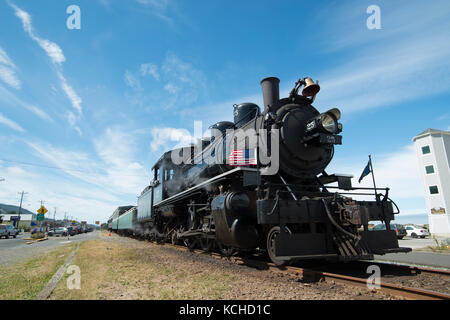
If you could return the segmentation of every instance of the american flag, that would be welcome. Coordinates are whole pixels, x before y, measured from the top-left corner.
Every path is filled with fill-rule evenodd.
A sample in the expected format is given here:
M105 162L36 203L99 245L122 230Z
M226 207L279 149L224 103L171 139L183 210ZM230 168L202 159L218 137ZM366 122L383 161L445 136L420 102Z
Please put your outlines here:
M240 150L235 150L229 154L228 161L229 159L229 165L232 166L242 166L253 165L257 165L256 150L257 149L238 149Z

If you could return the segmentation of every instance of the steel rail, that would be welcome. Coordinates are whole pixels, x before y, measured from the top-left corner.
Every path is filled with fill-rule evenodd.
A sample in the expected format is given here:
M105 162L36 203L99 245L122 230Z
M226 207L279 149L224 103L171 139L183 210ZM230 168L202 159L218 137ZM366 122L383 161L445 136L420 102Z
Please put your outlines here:
M306 279L311 278L316 281L322 280L327 281L331 280L346 285L350 285L367 288L367 279L322 271L290 266L280 267L270 262L263 261L246 258L233 256L227 257L231 262L243 265L253 265L264 269L268 269L275 272L287 272L295 276L300 276ZM374 289L379 291L408 299L417 300L450 300L450 294L443 293L419 288L414 288L396 284L381 281L379 289ZM224 256L215 252L209 252L199 249L190 249L183 246L167 243L163 245L169 246L178 250L182 250L210 256L216 258L224 259ZM439 274L450 275L450 272L436 269L413 267L409 267L413 270L419 270L423 272L437 273Z
M300 276L306 280L311 279L315 281L323 280L328 281L332 280L345 285L349 285L367 288L368 279L350 276L305 268L290 266L286 266L280 267L271 262L252 259L247 257L245 258L234 256L227 257L216 252L212 252L199 249L190 249L181 245L176 245L169 243L157 244L153 242L148 242L152 244L167 246L176 250L191 252L198 254L207 255L214 258L221 259L225 258L234 263L249 266L254 266L260 269L270 270L274 272L288 273L294 276ZM379 289L374 289L379 291L408 299L417 300L450 300L450 294L443 293L419 288L415 288L381 281L379 285ZM449 271L423 267L409 266L412 271L417 270L424 272L447 275L450 275ZM389 264L389 266L394 266L405 267L404 265ZM361 262L367 263L366 260Z

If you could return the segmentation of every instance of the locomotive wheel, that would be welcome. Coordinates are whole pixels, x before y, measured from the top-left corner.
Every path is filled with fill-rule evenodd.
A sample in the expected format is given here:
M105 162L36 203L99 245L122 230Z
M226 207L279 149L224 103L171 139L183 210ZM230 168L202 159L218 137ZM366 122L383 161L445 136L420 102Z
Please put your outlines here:
M183 243L185 244L185 246L192 250L196 248L198 244L198 240L194 238L188 238L184 240L183 239Z
M267 251L269 257L274 264L278 266L283 266L287 265L287 261L276 259L275 250L275 241L276 237L280 234L280 226L276 226L271 228L267 235L266 243Z
M218 248L220 253L226 257L230 257L237 251L232 247L226 246L219 242L217 242L217 246Z
M204 237L203 239L203 237L199 239L199 241L201 249L207 252L208 252L212 251L214 247L214 242L216 242L212 239L211 239Z

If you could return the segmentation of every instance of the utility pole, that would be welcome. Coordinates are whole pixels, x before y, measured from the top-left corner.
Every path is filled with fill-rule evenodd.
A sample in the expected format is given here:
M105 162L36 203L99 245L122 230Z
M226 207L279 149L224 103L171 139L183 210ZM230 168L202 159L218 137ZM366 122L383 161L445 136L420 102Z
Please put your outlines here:
M56 227L56 218L55 220L56 215L56 211L57 207L54 207L54 230Z
M19 194L21 194L20 207L19 205L18 219L16 224L16 228L18 229L20 221L21 213L23 198L24 194L26 194L28 193L23 191L20 193L19 191Z

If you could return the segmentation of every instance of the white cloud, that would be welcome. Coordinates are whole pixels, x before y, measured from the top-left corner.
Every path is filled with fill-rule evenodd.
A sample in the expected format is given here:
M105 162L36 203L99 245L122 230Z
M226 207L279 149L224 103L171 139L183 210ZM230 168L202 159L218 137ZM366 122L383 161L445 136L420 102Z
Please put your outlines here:
M0 79L7 84L16 89L18 89L21 87L21 83L13 69L0 65Z
M140 163L134 159L136 147L134 137L119 127L114 128L107 128L102 136L101 136L94 141L95 150L99 156L103 161L106 174L106 181L112 186L119 190L129 193L137 193L147 185L149 181L149 176L145 171L145 167Z
M64 177L46 174L46 169L41 168L37 169L29 166L7 166L3 163L0 163L0 168L3 173L2 175L8 182L7 186L0 184L0 197L3 203L19 205L20 195L16 194L18 190L25 190L27 193L24 198L23 207L28 210L35 212L38 208L40 204L40 200L45 200L44 204L50 212L53 218L54 207L57 208L56 219L63 219L64 213L67 212L67 216L72 216L82 220L87 220L90 224L95 220L101 220L105 222L113 211L117 206L123 204L124 200L111 194L111 192L105 191L101 187L79 184L73 180L69 181ZM41 183L45 180L45 186Z
M414 145L411 144L393 153L372 155L372 161L376 180L377 188L387 187L390 188L389 197L395 201L399 206L401 211L410 214L418 214L426 212L426 207L424 195L424 190L420 175L419 167ZM368 160L367 156L359 155L356 152L352 158L334 158L326 171L329 173L344 173L353 175L352 183L354 187L368 187L373 188L373 184L371 175L365 177L361 183L357 183ZM373 199L373 196L365 197L353 196L358 199Z
M142 89L139 79L135 76L128 70L126 70L125 73L124 78L126 85L132 88L137 91L141 91Z
M151 132L152 138L150 145L152 151L157 151L163 148L163 151L167 151L171 146L175 144L179 144L185 146L189 145L193 141L193 137L191 135L188 130L184 129L168 128L152 128Z
M58 77L61 81L61 86L63 90L66 94L67 96L70 100L72 105L78 112L80 115L82 112L82 108L81 106L82 100L68 83L62 72L58 71L57 72Z
M39 46L43 49L55 66L57 75L60 80L60 85L64 92L71 102L72 105L81 115L82 111L82 100L74 90L68 83L62 72L62 63L66 61L66 59L61 48L55 43L49 40L38 37L33 30L32 21L30 14L16 6L16 5L8 1L8 3L15 11L16 15L22 22L24 30L30 37L32 39L37 42ZM73 121L69 123L79 134L81 131L80 129Z
M14 4L9 1L9 4L15 11L16 16L21 20L23 25L24 31L28 33L31 38L36 41L47 54L55 64L61 64L66 60L63 53L61 48L55 43L46 39L43 39L35 35L33 29L31 16L25 11L21 9Z
M329 15L322 26L325 51L340 51L348 62L317 76L320 81L322 90L317 97L317 104L343 107L344 111L359 111L377 107L381 107L450 91L450 46L442 45L449 42L450 21L448 17L450 9L446 1L437 0L433 4L418 2L412 3L408 1L382 2L382 30L368 30L361 16L367 6L363 3L327 6L325 15ZM416 82L420 78L420 84Z
M153 76L154 79L159 81L160 80L160 76L158 72L158 66L154 64L150 63L144 63L146 64L142 64L140 69L142 77L143 76L149 75Z
M21 83L16 74L16 66L4 50L0 47L0 79L7 84L12 87L16 89L18 89L21 87Z
M167 83L164 87L165 90L172 94L175 94L179 92L180 90L180 88L171 83Z
M47 121L52 122L53 122L53 119L45 112L41 109L36 106L27 103L18 98L18 97L2 86L0 86L0 100L10 105L15 107L17 106L21 106L26 109L38 116L40 118Z
M135 90L130 97L130 103L138 105L152 111L159 109L165 110L182 105L185 107L191 106L199 100L199 98L207 96L207 82L204 74L190 63L181 59L173 53L168 53L160 67L154 64L148 63L140 65L140 72L134 74L126 69L124 78L127 85ZM159 81L145 82L144 77L149 74ZM145 96L141 93L145 91Z
M16 68L15 64L13 62L4 50L0 47L0 64L1 64L15 68Z
M150 5L156 8L161 9L165 9L167 6L169 1L167 0L137 0L138 3L145 5Z
M9 119L4 116L0 113L0 124L6 125L7 126L16 131L21 132L25 132L25 131L22 127L12 120Z
M69 111L66 115L67 118L70 125L76 130L80 137L81 135L82 137L82 133L81 129L77 126L77 117L73 112Z

